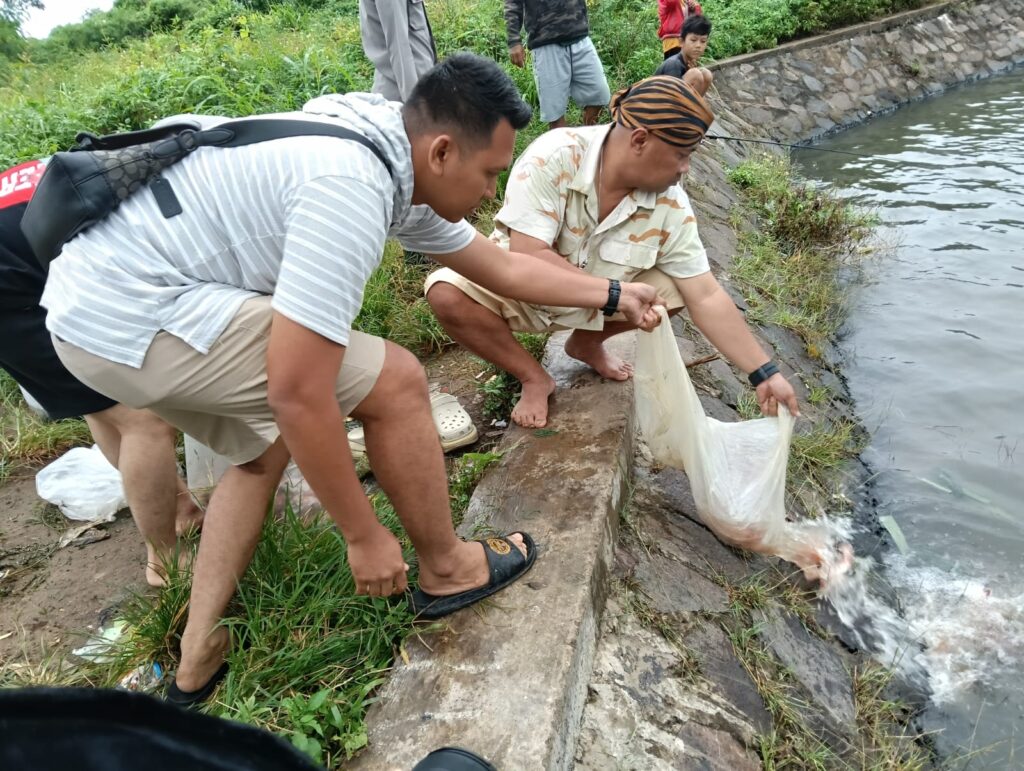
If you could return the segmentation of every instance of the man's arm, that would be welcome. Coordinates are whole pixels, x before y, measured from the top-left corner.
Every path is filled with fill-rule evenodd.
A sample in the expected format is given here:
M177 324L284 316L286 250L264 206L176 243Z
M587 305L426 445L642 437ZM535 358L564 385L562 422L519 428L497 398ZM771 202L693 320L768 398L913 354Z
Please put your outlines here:
M524 8L525 0L504 0L504 14L507 31L507 40L510 58L513 64L518 67L525 67L525 54L522 43L521 35L524 19Z
M742 371L749 374L770 360L770 356L758 344L745 320L733 302L710 271L693 277L675 280L693 322L714 346ZM770 415L777 414L777 403L784 403L792 414L799 415L799 406L793 388L781 374L775 374L757 387L757 398L763 412Z
M399 92L403 101L409 97L418 80L414 62L410 50L408 9L407 0L385 0L385 2L377 2L376 7L385 40L385 45Z
M380 524L357 476L336 394L336 382L346 348L274 311L267 356L268 400L284 441L303 474L346 539L357 593L389 593L393 581L404 589L405 566L400 546L392 534ZM381 584L389 591L374 589Z
M585 272L573 265L560 254L549 244L540 239L530 236L515 230L509 230L510 251L530 255L549 263L563 270L579 273Z
M536 304L570 307L600 309L608 302L610 281L577 270L569 271L548 261L528 254L506 251L478 233L465 248L452 253L431 255L435 260L474 282L500 295ZM634 283L622 283L618 308L630 322L650 330L657 325L659 318L652 308L658 301L655 290L646 284Z

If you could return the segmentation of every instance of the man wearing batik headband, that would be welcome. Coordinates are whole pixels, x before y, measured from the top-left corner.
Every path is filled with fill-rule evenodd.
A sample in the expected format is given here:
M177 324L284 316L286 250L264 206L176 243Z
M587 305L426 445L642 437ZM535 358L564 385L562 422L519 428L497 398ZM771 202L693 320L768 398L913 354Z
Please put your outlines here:
M764 414L775 415L780 401L796 415L799 411L794 391L753 336L741 313L713 276L698 232L693 210L680 182L688 170L690 156L700 143L714 117L703 97L678 78L656 75L616 94L611 103L612 125L551 130L532 143L514 165L491 239L509 250L528 253L564 269L622 281L640 281L655 286L671 313L687 307L694 323L725 356L749 376ZM631 376L632 366L605 351L604 340L635 327L615 313L608 316L593 310L534 305L497 296L445 267L427 277L426 298L452 339L521 380L524 389L511 417L525 427L545 427L555 381L515 339L512 332L538 332L573 329L564 350L608 379L623 380Z

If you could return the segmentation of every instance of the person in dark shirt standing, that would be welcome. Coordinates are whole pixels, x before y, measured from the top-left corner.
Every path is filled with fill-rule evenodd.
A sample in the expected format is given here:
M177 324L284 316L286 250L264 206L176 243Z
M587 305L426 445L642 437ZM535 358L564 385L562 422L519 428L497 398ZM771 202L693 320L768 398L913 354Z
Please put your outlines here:
M710 70L698 64L707 47L712 26L710 21L702 15L689 16L683 25L681 35L681 48L677 54L666 59L656 70L655 75L667 75L681 78L702 95L706 94L712 84L713 76Z
M552 129L566 126L565 114L570 96L583 108L585 125L595 125L610 98L610 92L600 58L590 38L586 0L504 0L510 61L518 67L525 67L525 55L521 35L525 23L527 34L527 45L534 57L534 71L540 105L540 116Z
M155 587L165 584L165 565L177 553L177 534L202 523L202 515L176 471L176 430L149 411L129 408L86 386L73 376L59 360L45 325L46 312L39 304L47 276L20 230L20 221L46 164L40 161L31 161L0 172L0 330L0 366L38 403L52 420L83 416L95 441L109 462L121 471L125 496L137 525L147 544L146 580Z

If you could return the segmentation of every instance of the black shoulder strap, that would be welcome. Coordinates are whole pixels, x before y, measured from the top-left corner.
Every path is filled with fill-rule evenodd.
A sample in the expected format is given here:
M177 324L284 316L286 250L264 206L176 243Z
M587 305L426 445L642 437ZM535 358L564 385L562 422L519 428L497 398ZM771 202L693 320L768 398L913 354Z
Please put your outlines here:
M388 171L389 175L393 176L393 171L389 162L378 146L364 135L341 126L325 122L284 119L246 119L230 121L215 127L193 133L188 132L180 138L191 136L197 146L237 147L277 139L311 135L332 136L356 142L367 148L378 158Z

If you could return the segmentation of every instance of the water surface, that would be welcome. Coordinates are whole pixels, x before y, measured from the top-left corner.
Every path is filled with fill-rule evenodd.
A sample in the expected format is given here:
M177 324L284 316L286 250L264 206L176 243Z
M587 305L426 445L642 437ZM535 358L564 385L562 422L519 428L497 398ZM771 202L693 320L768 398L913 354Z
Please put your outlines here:
M862 154L862 159L813 151L794 151L805 176L834 184L855 202L874 208L881 220L878 238L889 246L868 259L865 281L852 287L852 311L844 333L845 370L860 418L874 436L865 457L872 467L879 515L893 517L909 543L908 555L892 554L888 572L900 595L911 634L923 642L934 695L930 718L944 725L940 746L989 749L969 763L971 768L1024 768L1024 328L1024 71L1018 71L903 108L816 145Z

